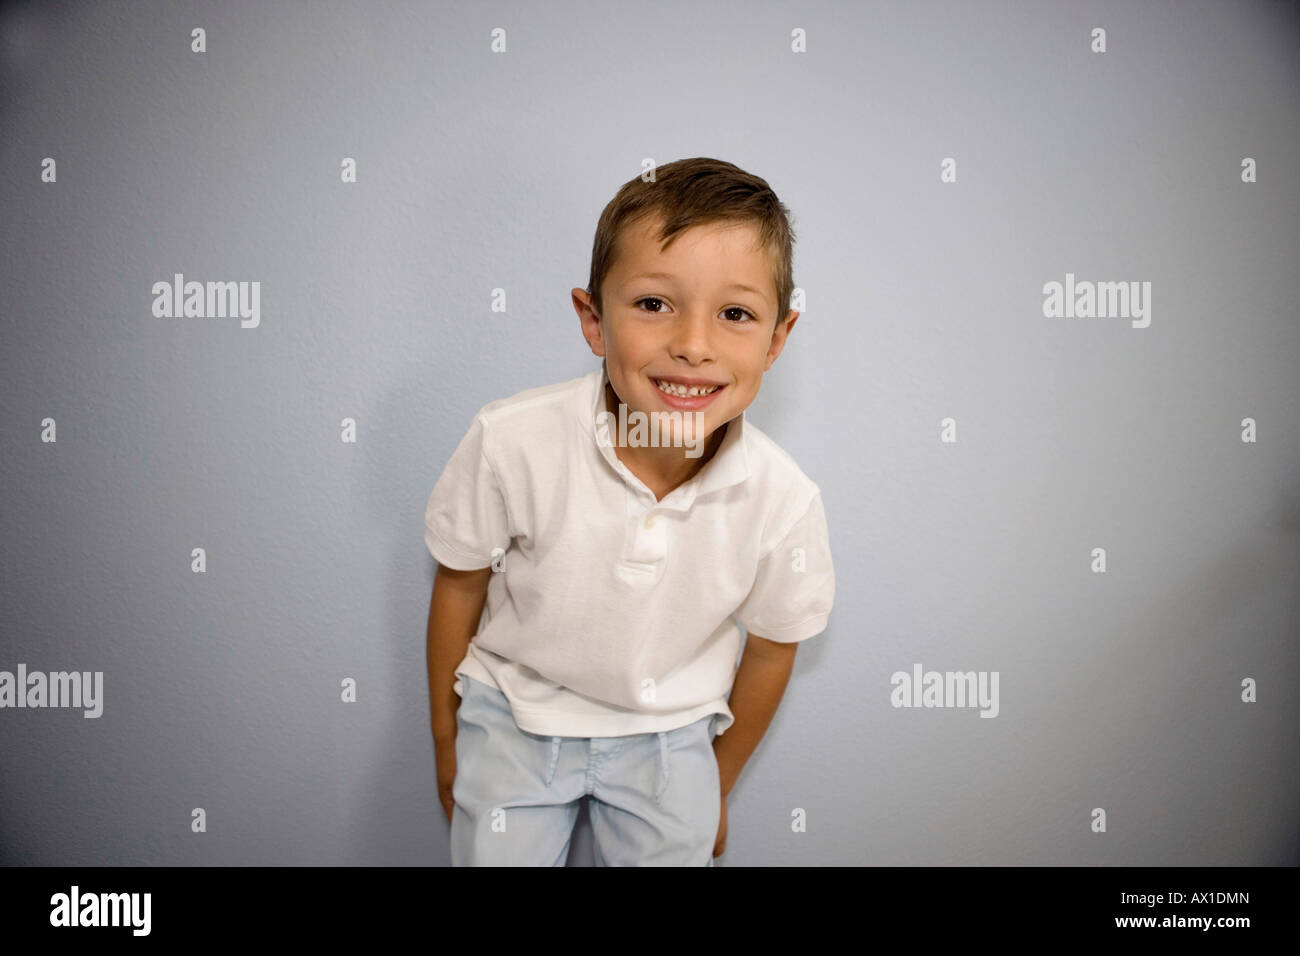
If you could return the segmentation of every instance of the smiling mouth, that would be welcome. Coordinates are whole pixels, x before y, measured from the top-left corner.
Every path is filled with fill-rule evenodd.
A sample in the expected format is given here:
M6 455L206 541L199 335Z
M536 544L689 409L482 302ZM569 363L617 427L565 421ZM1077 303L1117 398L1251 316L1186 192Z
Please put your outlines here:
M657 388L666 394L678 398L687 398L702 397L712 394L725 386L721 385L707 386L687 386L656 379L654 382Z

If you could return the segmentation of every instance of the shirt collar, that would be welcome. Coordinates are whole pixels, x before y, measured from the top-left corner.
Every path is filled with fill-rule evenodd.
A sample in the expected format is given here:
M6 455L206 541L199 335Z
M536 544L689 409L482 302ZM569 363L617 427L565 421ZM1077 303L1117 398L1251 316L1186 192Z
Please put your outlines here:
M745 433L745 411L726 424L726 433L715 455L697 474L659 501L657 507L684 511L688 509L696 497L740 483L750 476L749 458ZM617 418L597 422L598 412L605 411L604 394L609 377L603 361L601 366L584 377L579 393L579 412L584 428L583 434L589 437L601 455L620 476L635 488L653 497L647 486L628 469L614 452L613 444L617 437Z

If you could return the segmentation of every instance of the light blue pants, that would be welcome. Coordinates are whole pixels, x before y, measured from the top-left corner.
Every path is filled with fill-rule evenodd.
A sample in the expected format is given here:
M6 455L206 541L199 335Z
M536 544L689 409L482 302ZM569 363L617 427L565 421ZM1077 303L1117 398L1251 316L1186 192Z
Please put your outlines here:
M716 713L675 730L616 737L545 737L522 730L515 722L506 697L498 689L461 674L463 694L457 711L456 768L450 842L453 866L564 866L582 797L587 795L596 863L600 866L710 866L721 813L720 775L712 744Z

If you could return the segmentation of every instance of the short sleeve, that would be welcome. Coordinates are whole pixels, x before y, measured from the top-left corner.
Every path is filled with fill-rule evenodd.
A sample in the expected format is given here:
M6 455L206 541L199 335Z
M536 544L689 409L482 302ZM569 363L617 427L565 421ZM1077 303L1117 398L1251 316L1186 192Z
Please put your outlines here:
M776 642L793 643L816 635L825 630L834 599L835 584L826 519L819 491L811 500L805 513L797 520L779 543L760 561L754 585L735 615L747 631Z
M492 564L494 548L508 549L510 542L508 513L503 492L486 454L485 445L486 428L481 415L476 415L469 430L453 453L427 502L425 542L429 551L440 564L456 570L472 570L486 568Z

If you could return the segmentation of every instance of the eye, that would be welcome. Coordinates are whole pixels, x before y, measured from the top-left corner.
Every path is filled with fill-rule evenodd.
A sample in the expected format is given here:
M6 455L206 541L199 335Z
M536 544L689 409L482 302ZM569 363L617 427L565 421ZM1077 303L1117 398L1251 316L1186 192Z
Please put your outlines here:
M743 324L750 321L756 321L756 316L748 310L741 307L729 307L723 310L723 316L733 312L740 313L742 317L727 320L733 324ZM663 299L652 296L647 296L634 301L634 305L642 307L644 303L655 303L660 306L664 305ZM658 314L663 310L659 308L649 309L643 307L641 311L647 311L651 314Z

